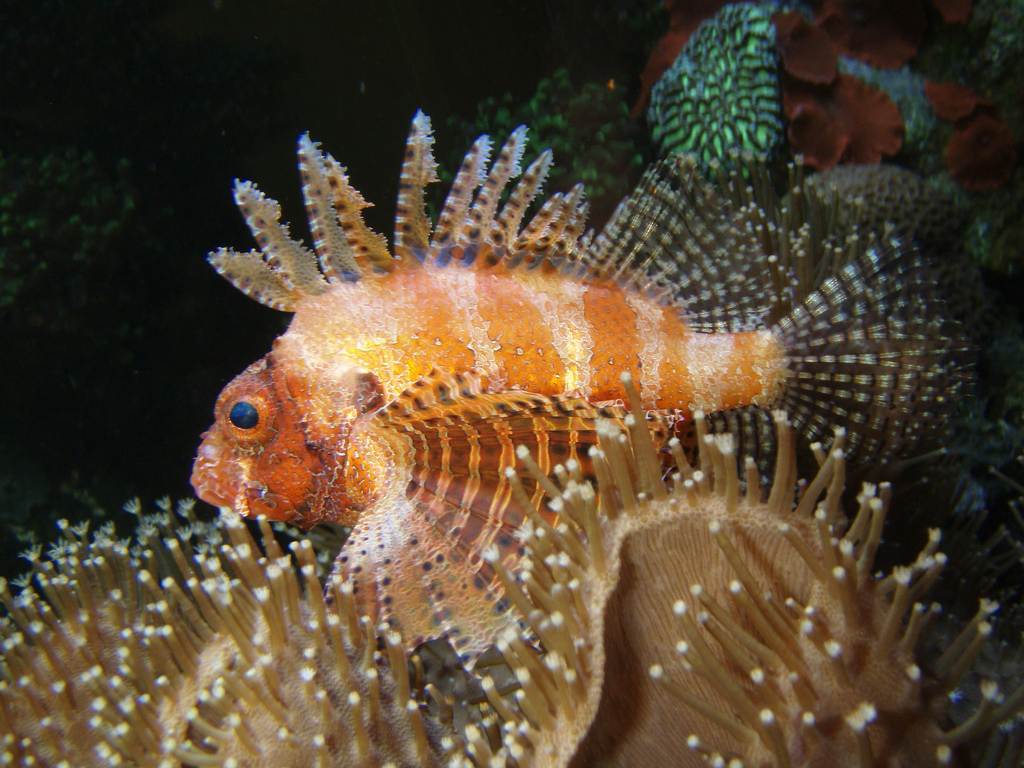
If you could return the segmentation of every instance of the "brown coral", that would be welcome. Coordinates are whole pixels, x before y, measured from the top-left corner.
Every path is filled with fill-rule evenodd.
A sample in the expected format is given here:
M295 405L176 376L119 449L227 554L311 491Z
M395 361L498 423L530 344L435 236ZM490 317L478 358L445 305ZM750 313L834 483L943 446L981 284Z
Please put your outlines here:
M926 27L925 9L922 0L904 0L900 2L885 0L823 0L815 14L816 21L829 36L842 53L862 60L882 69L892 69L903 65L916 53L922 41Z
M827 34L804 18L802 14L794 12L776 14L773 19L776 29L777 42L786 72L803 81L814 84L825 85L836 79L838 55Z
M972 89L959 83L951 82L941 82L926 80L924 86L926 97L937 116L943 120L953 122L968 117L979 105L993 106L993 102L981 99Z
M841 53L864 61L882 69L893 69L901 66L916 54L923 40L927 25L926 5L924 0L901 0L895 3L884 0L818 0L815 4L815 18L818 25L828 33ZM965 23L971 9L971 0L931 0L931 4L946 23Z
M954 179L965 189L973 191L998 188L1007 182L1016 163L1015 141L1011 130L994 109L979 107L970 116L958 122L953 136L947 146L946 155L947 164Z
M783 87L783 108L790 122L788 133L794 151L802 154L809 165L816 168L828 168L840 163L866 164L879 162L883 156L893 156L903 143L904 125L898 107L882 92L871 88L855 77L839 73L831 85L825 88L802 83L791 77Z
M904 126L899 110L886 94L849 75L837 73L838 53L828 35L795 12L775 14L776 36L784 67L781 77L784 111L789 121L788 135L793 153L803 157L814 168L829 168L841 163L864 164L877 163L884 156L893 156L902 146Z
M928 81L925 85L926 95L937 117L955 123L955 131L947 146L946 155L947 165L954 179L964 188L973 191L998 188L1008 180L1016 163L1015 141L1011 129L1001 118L993 101L979 97L971 88L958 83Z

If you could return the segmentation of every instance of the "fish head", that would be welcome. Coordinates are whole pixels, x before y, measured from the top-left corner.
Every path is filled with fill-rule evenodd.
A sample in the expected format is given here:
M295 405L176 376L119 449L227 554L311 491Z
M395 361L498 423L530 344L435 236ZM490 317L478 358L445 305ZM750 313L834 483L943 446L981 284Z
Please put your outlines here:
M197 497L215 506L231 508L244 517L266 516L269 520L286 521L308 529L322 520L352 525L365 501L365 489L347 481L354 470L358 478L364 475L350 458L350 438L355 421L383 404L383 392L377 377L356 365L339 364L326 371L293 364L275 351L248 367L222 390L215 406L215 422L203 435L190 478Z

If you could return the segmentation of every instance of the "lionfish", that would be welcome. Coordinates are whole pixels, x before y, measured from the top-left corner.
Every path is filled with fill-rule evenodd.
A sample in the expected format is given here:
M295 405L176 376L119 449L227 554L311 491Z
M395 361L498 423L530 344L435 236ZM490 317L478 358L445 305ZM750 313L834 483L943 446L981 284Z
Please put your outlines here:
M351 584L361 610L416 642L445 635L465 659L487 648L517 618L484 552L496 552L510 574L524 554L519 530L544 494L540 477L560 465L587 477L598 418L625 419L623 372L635 380L659 449L668 455L673 437L692 447L694 414L781 406L810 439L824 435L835 422L848 427L848 447L872 458L903 452L934 425L957 387L950 340L928 316L936 307L914 250L891 243L871 249L829 279L771 328L766 321L776 294L740 229L730 225L728 205L697 177L694 163L677 157L652 166L599 235L586 231L582 185L554 195L523 225L552 162L547 150L521 172L527 128L516 128L488 168L491 144L485 135L476 140L456 175L435 226L426 212L425 186L437 178L429 119L420 112L413 119L400 179L393 253L359 213L367 204L336 160L303 135L297 153L315 253L290 237L278 204L249 183L236 181L234 197L261 250L213 252L208 260L219 273L258 302L295 315L270 352L224 387L195 461L192 482L199 498L247 517L262 515L308 528L323 520L352 526L334 570ZM540 471L513 478L512 467L533 455Z

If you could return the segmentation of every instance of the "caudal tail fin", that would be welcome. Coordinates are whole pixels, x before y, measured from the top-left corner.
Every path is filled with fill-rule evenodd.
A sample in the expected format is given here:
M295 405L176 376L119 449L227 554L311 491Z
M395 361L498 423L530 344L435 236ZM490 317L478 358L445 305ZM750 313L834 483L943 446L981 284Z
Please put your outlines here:
M772 329L787 351L789 374L779 406L788 410L796 426L810 439L827 442L836 426L847 427L847 452L874 462L913 456L940 433L950 415L954 402L969 389L973 374L970 344L959 333L957 324L949 320L928 267L915 249L896 241L879 243L830 277Z

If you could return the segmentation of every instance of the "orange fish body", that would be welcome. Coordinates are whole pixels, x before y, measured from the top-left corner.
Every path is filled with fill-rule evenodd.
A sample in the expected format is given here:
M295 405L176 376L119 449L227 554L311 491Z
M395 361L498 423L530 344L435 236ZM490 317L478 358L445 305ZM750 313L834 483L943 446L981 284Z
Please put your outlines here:
M900 409L898 385L886 386L886 365L875 352L894 339L862 332L886 301L876 295L871 317L848 311L845 298L860 289L866 273L887 268L878 255L824 287L774 329L758 328L756 318L729 332L696 332L665 274L646 253L673 250L673 238L690 237L667 166L652 170L600 236L583 235L582 189L553 196L523 229L523 212L538 191L551 157L545 152L531 165L499 211L498 200L519 169L526 129L514 132L488 171L489 142L482 136L464 161L434 232L423 208L423 187L435 177L429 123L421 113L414 119L401 180L394 257L358 213L366 205L332 157L322 155L307 138L300 139L300 169L316 254L289 238L277 205L246 183L236 185L236 199L262 251L218 251L209 258L217 270L255 299L295 315L269 354L230 383L218 399L215 424L204 436L191 478L200 498L248 516L262 514L308 527L324 519L354 527L335 567L351 583L363 610L400 627L415 641L447 633L458 651L471 655L488 646L516 613L499 599L499 583L481 554L493 546L510 569L521 555L515 534L527 515L505 475L520 444L529 447L545 472L572 459L585 468L597 417L623 418L621 375L632 375L662 446L691 414L782 403L802 413L810 431L821 430L833 405L822 405L822 389L836 402L860 402L866 436L908 429L916 409ZM919 381L905 402L916 401L943 350L928 348L914 359ZM841 315L860 341L859 353L840 360L842 335L831 323ZM748 289L732 286L721 295L747 308ZM539 500L539 484L526 480L526 492Z

